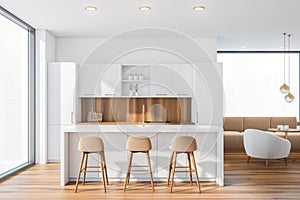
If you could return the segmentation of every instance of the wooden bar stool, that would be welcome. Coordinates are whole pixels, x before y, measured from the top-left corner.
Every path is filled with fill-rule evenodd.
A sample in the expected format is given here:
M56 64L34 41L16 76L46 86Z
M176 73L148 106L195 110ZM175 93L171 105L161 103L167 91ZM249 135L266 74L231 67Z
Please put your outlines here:
M82 155L79 169L76 183L75 192L76 194L80 177L82 171L84 173L83 180L83 185L85 184L86 174L86 172L102 172L102 177L104 189L105 193L106 191L106 183L108 186L108 180L106 164L104 152L104 146L103 142L101 138L96 136L85 136L80 139L78 146L78 150L82 151ZM89 166L87 165L88 161L88 155L91 153L95 153L99 154L99 166ZM102 170L86 170L89 168L98 168Z
M177 167L178 168L188 168L188 170L180 171L176 171L179 172L189 172L190 176L190 182L191 186L193 184L192 177L192 172L194 172L196 177L196 181L200 194L201 192L200 184L199 182L197 169L194 155L194 151L197 150L197 144L195 138L194 138L190 136L182 136L175 138L173 142L172 141L171 151L171 155L168 173L168 177L167 184L168 186L170 183L170 177L171 179L171 185L169 191L171 194L174 182L174 175ZM181 153L186 153L187 155L188 162L188 166L176 166L177 155ZM193 168L192 166L193 163Z
M130 175L131 171L136 171L142 172L149 171L150 176L150 180L152 188L152 191L154 191L154 188L153 179L151 166L149 152L152 148L151 140L147 137L141 136L130 136L127 142L126 148L129 152L130 150L129 157L128 166L125 180L124 185L124 191L125 193L127 184L129 184ZM132 162L133 154L135 153L145 153L147 157L148 164L148 170L131 170L132 167L147 167L147 166L135 165L137 166L132 166Z

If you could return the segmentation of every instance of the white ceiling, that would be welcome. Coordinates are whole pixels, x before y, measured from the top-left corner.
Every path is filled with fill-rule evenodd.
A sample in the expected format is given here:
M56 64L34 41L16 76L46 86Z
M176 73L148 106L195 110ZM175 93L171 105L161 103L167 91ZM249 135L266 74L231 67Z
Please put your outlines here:
M247 48L242 50L281 50L278 45L282 44L282 32L288 32L293 34L292 41L292 49L296 50L300 50L300 28L299 24L300 14L299 10L300 6L300 0L0 0L0 5L32 26L37 29L46 29L50 31L58 37L79 36L111 36L127 30L143 27L158 27L172 29L191 36L207 37L208 36L218 37L218 50L241 50L240 45L247 45ZM84 6L94 5L99 8L96 12L89 12L84 10ZM206 10L196 12L191 9L197 5L202 5L206 7ZM143 5L147 5L152 7L152 11L140 11L138 8Z

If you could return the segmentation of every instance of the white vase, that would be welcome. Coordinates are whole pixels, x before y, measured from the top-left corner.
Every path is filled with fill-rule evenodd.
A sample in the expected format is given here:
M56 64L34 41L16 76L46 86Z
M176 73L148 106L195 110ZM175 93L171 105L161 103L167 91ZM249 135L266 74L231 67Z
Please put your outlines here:
M143 80L144 78L143 74L140 74L139 76L139 80Z
M133 80L133 75L131 73L128 77L128 80Z

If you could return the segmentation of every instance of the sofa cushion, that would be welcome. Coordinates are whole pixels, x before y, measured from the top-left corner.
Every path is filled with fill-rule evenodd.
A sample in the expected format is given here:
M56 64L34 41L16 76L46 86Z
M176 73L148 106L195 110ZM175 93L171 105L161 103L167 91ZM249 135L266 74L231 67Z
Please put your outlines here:
M223 120L224 118L224 123L223 125L224 131L237 131L242 132L243 130L243 117L224 117Z
M273 128L277 128L277 125L289 125L290 128L296 128L297 124L297 120L296 117L271 117L270 120L270 127Z
M288 133L288 140L290 140L291 144L291 151L296 152L294 151L299 152L300 150L300 132L294 132L292 133Z
M244 130L248 129L252 129L267 130L270 126L270 118L268 117L244 117L243 120L243 126Z
M244 150L243 141L243 133L236 131L224 131L224 149L227 150Z

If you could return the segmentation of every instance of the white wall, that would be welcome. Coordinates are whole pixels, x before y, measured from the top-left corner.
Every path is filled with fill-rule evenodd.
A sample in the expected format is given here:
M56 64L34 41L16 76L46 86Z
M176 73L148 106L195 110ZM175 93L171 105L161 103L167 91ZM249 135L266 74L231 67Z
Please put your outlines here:
M58 37L56 42L57 48L56 57L58 61L73 61L79 64L86 63L109 63L114 59L123 54L129 50L134 51L125 55L116 61L115 63L122 63L120 64L128 63L132 64L137 63L139 64L144 63L186 63L183 59L171 53L167 53L163 50L170 50L175 52L180 56L185 56L191 63L204 62L216 62L217 58L217 39L212 37L202 38L182 38L184 37L176 38L115 38L111 39L109 38L91 37L87 38L79 37ZM141 46L145 49L140 50Z
M56 37L49 32L45 30L36 30L36 108L37 106L36 115L36 163L40 163L43 164L47 163L47 62L55 61L56 57Z
M45 31L45 34L46 38L45 36L46 40L45 38L46 46L46 55L45 53L46 58L46 62L51 62L56 61L56 38L53 34L48 31Z

